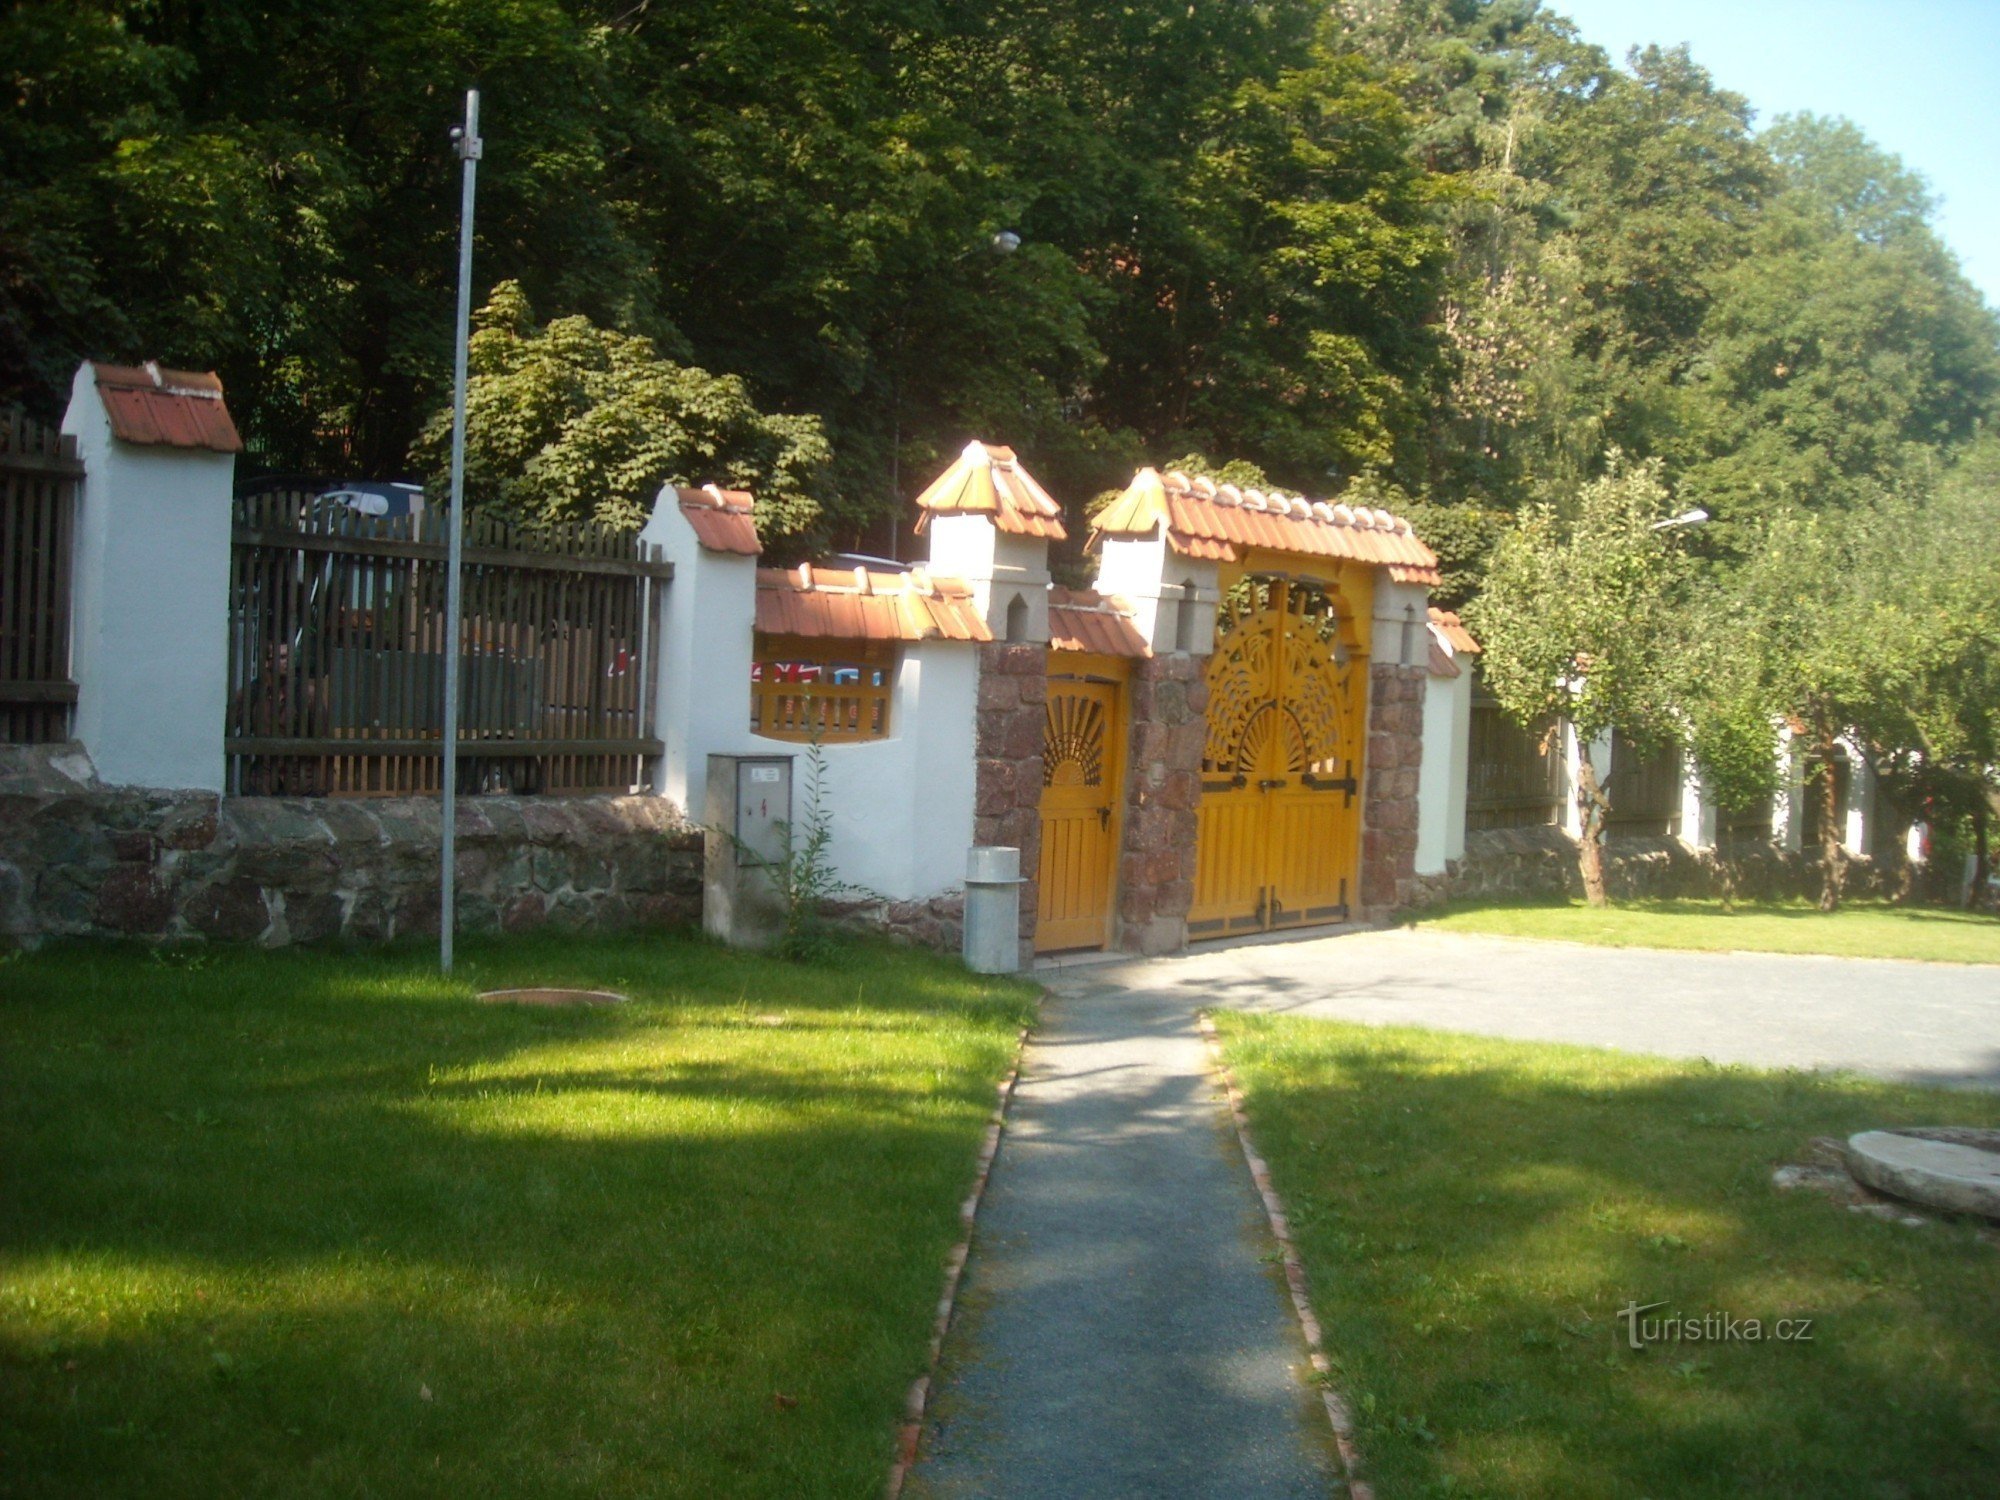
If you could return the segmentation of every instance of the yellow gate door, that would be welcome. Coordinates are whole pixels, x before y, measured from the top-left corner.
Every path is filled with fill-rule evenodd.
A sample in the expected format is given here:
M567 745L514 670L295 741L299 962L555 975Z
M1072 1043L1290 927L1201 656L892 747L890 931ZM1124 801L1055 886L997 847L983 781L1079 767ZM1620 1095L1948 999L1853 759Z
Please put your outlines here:
M1207 677L1210 701L1198 829L1197 869L1189 935L1200 938L1345 919L1359 864L1358 772L1362 713L1357 696L1360 662L1330 592L1312 583L1250 576L1230 591Z
M1124 745L1119 720L1119 685L1097 678L1052 676L1048 681L1044 745L1044 786L1040 802L1041 836L1036 943L1038 952L1103 946L1109 941L1120 823L1119 803Z

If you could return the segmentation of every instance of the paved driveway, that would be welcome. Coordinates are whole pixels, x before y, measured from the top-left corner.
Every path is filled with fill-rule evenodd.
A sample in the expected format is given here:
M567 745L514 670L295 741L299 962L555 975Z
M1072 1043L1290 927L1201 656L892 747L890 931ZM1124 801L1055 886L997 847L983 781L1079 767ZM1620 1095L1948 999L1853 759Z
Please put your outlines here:
M1189 1006L1233 1007L1380 1023L1412 1024L1508 1037L1604 1045L1632 1051L1768 1066L1841 1068L1895 1080L2000 1089L2000 968L1752 953L1703 953L1611 948L1432 932L1419 928L1215 947L1176 959L1106 963L1089 974L1095 984L1123 986Z

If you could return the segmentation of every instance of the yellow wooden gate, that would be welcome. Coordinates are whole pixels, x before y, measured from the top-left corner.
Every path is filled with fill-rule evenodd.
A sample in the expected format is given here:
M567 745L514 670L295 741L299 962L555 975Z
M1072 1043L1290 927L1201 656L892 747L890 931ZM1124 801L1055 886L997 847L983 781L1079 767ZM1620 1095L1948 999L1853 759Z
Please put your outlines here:
M1124 749L1118 683L1096 675L1052 675L1047 688L1036 942L1038 952L1102 946L1109 942L1120 824L1120 798Z
M1207 671L1210 699L1200 807L1196 881L1188 932L1199 937L1343 920L1359 866L1358 774L1363 716L1361 658L1330 590L1309 581L1247 576L1225 598L1217 645Z

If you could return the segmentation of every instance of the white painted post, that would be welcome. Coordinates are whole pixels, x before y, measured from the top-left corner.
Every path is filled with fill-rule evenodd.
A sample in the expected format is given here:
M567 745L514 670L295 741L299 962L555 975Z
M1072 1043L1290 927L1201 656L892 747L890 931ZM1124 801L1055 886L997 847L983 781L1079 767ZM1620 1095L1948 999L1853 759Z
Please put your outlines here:
M1577 799L1581 762L1585 749L1573 725L1565 722L1562 729L1563 769L1563 798L1562 825L1565 833L1579 840L1583 834L1583 818ZM1612 771L1612 735L1607 732L1587 747L1599 786L1604 786Z
M1801 851L1806 790L1804 783L1804 752L1802 743L1788 724L1779 729L1780 789L1774 803L1773 826L1774 843L1789 851Z
M1681 761L1679 835L1681 841L1692 849L1701 850L1714 848L1718 842L1719 826L1716 807L1704 794L1697 765L1692 755L1684 753Z
M1857 743L1850 739L1843 739L1842 746L1846 753L1849 770L1846 800L1843 809L1843 845L1850 855L1861 858L1869 853L1869 840L1875 809L1876 778L1873 768Z
M1095 589L1102 594L1119 596L1132 607L1135 626L1157 656L1181 651L1202 656L1212 652L1219 601L1219 568L1216 562L1179 557L1171 551L1162 531L1150 537L1107 537L1101 540Z
M1463 857L1465 846L1473 662L1426 626L1431 640L1458 668L1455 676L1431 675L1426 688L1423 718L1423 756L1420 770L1417 869L1418 874L1441 874L1449 862Z
M75 436L85 468L75 538L71 667L79 689L74 728L105 783L218 792L224 787L230 547L234 454L203 448L139 444L116 438L92 364L78 369L62 430Z
M708 754L743 754L771 746L750 733L757 558L703 549L680 507L674 486L664 488L641 535L643 541L660 547L675 571L665 590L661 637L655 663L656 720L664 748L655 770L653 791L672 800L692 820L704 816Z
M976 514L939 514L930 516L926 526L929 548L927 567L933 576L962 579L971 587L974 598L996 641L1009 641L1009 616L1019 624L1019 643L1048 642L1048 591L1051 580L1047 564L1048 540L1000 531L987 516Z

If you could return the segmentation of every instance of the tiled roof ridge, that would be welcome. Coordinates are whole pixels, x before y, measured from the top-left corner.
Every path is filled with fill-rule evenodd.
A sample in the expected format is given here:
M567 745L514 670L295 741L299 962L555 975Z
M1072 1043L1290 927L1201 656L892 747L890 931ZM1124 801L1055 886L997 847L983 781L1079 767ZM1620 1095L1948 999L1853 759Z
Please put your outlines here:
M1482 649L1466 627L1457 612L1444 610L1431 605L1428 609L1428 622L1434 634L1448 642L1455 651L1468 654L1481 654Z
M1244 487L1148 466L1140 469L1128 487L1096 517L1092 541L1104 536L1147 536L1164 527L1168 541L1181 554L1206 560L1241 561L1244 549L1336 558L1388 568L1395 581L1436 585L1437 557L1405 520L1382 508L1331 501L1313 501L1272 488Z
M219 402L223 400L223 389L217 373L165 369L156 361L146 361L138 366L128 366L92 361L95 383L101 386L160 391L165 394Z
M754 496L748 491L725 489L713 482L698 488L672 486L681 513L693 529L701 546L710 551L753 557L761 554L761 540L757 533L754 518Z
M959 457L920 493L914 502L921 513L917 525L921 533L931 515L983 515L1002 531L1054 540L1066 538L1061 507L1020 463L1012 448L975 439L968 442Z
M1276 486L1268 490L1240 487L1231 483L1219 484L1207 476L1191 477L1179 470L1169 470L1160 479L1168 493L1188 494L1213 504L1290 517L1356 527L1362 530L1380 530L1407 537L1415 537L1414 529L1408 521L1383 508L1351 505L1340 501L1310 501L1302 495L1289 496Z
M754 498L750 491L724 489L712 482L698 488L675 487L677 498L681 504L706 505L713 509L747 514L753 510Z
M126 366L91 360L92 377L115 439L138 446L202 450L230 454L242 452L244 446L227 407L221 380L216 373L165 369L155 361Z
M834 568L807 561L790 568L761 568L756 571L757 628L770 634L811 636L835 639L915 642L932 639L988 641L992 636L977 608L971 586L961 578L935 576L919 565L892 574L864 567Z

